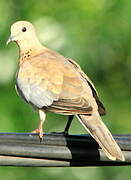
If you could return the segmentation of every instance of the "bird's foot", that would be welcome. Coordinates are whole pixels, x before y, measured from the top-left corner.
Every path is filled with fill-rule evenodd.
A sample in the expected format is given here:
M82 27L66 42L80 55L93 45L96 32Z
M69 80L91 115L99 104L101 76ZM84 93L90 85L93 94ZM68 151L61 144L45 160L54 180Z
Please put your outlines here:
M42 128L38 128L34 130L30 133L37 133L39 135L40 141L40 143L43 139L43 129Z

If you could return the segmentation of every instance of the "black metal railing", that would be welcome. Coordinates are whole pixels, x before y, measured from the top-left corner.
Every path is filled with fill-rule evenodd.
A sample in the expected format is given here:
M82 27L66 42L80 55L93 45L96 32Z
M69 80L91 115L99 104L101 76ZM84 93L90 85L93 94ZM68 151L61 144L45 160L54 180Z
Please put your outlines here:
M45 134L41 143L37 134L25 133L0 133L0 166L26 166L33 167L31 166L38 167L57 167L62 166L60 167L79 166L114 166L131 165L131 135L114 135L114 137L117 142L122 150L126 160L125 162L117 161L113 161L109 160L92 137L88 135L67 135L56 133Z

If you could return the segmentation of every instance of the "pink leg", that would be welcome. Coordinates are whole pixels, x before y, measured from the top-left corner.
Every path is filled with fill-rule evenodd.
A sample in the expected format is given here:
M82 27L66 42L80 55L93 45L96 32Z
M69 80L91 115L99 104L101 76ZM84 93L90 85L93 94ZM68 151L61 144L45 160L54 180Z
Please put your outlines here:
M41 140L43 137L43 124L45 120L46 116L46 112L43 110L39 110L39 114L40 118L38 126L39 127L31 132L34 133L38 133Z

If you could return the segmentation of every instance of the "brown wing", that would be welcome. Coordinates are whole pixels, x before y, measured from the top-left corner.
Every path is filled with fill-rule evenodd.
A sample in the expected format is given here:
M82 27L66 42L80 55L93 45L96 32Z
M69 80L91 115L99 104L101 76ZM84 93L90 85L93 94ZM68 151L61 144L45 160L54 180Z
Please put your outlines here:
M103 104L99 99L98 94L95 88L95 87L92 82L89 78L82 70L78 64L73 60L72 59L68 59L68 60L74 67L82 76L85 80L86 78L86 80L90 87L92 91L93 95L93 96L95 99L98 106L98 111L100 115L105 115L106 113L106 112L105 108Z
M52 105L49 108L48 106L48 110L55 112L57 111L58 112L64 114L90 114L92 111L92 107L90 101L87 96L88 95L84 95L87 94L86 89L85 89L83 80L81 78L80 74L71 66L67 60L68 59L63 58L63 60L61 64L61 70L63 73L63 82L61 90L58 101L54 101ZM90 94L89 97L91 96Z
M46 108L49 111L56 112L54 113L69 114L89 114L92 112L92 108L90 103L84 95L85 93L85 89L83 85L83 82L81 78L79 73L71 65L66 58L55 52L49 50L43 55L41 56L43 57L45 56L51 59L51 63L54 61L57 65L57 70L56 75L58 71L62 72L63 78L63 80L61 86L61 91L59 95L59 99L58 100L54 100L52 104Z

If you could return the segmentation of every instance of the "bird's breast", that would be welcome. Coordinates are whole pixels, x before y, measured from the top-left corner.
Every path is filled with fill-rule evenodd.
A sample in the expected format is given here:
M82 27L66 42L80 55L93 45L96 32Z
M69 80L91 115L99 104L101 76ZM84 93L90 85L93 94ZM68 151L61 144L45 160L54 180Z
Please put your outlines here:
M47 73L45 74L40 74L38 70L35 69L35 68L31 70L31 68L29 65L29 70L27 67L23 68L21 67L18 72L17 76L16 85L18 93L26 102L34 106L39 109L45 107L50 106L53 102L54 101L58 99L58 93L55 89L54 91L54 85L51 84L47 77Z

